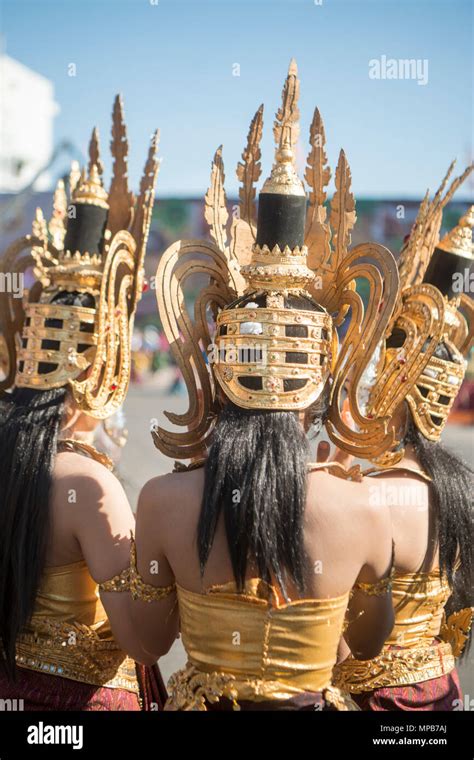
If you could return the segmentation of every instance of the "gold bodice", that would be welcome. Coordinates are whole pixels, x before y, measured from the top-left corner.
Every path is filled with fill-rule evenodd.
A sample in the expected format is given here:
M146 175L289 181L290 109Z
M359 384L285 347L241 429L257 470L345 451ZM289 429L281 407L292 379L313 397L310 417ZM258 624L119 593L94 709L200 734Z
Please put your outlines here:
M393 645L408 648L430 645L439 634L445 605L451 593L448 582L438 570L427 573L394 573L392 588L392 594L395 616L395 624L391 634L387 640L386 646Z
M138 688L134 663L119 647L112 635L109 622L99 596L98 586L92 578L84 560L69 565L45 567L37 595L33 615L26 629L18 638L16 659L19 666L95 685L126 689L137 692Z
M335 668L334 677L336 685L353 693L372 690L378 687L411 684L435 678L451 671L455 665L451 644L443 641L434 642L440 635L445 605L451 593L447 580L437 570L426 573L405 573L395 572L393 576L392 593L395 615L394 627L380 655L369 661L357 661L351 656Z
M85 561L81 561L61 566L45 567L36 599L34 613L34 618L52 618L62 622L75 622L89 626L108 627L108 623L105 612L99 597L97 585L91 576Z
M204 594L192 592L177 585L182 638L188 657L188 675L174 676L169 684L173 709L190 709L193 697L185 683L195 678L195 686L199 684L200 694L219 692L235 700L284 700L304 691L317 692L330 687L332 670L336 660L338 644L342 631L349 594L327 599L303 599L286 603L278 595L274 588L257 579L247 581L244 593L237 593L234 582L212 587Z

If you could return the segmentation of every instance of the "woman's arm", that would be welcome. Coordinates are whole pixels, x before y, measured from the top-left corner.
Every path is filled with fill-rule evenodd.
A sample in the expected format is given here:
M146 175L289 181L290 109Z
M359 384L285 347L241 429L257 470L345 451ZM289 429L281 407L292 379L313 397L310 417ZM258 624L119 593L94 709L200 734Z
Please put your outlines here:
M166 538L166 517L174 495L169 490L170 476L163 476L152 480L145 484L140 494L138 503L136 533L137 569L143 582L158 590L168 588L173 590L160 600L153 601L135 600L132 605L132 617L135 628L139 631L141 646L146 653L155 660L168 652L179 633L179 614L176 593L174 588L175 578L165 555L164 546Z
M80 457L76 472L71 473L68 479L68 491L74 490L74 500L71 504L71 513L72 529L93 579L99 584L118 575L128 567L130 560L131 536L135 528L135 520L126 495L118 479L104 467L95 461L88 461L86 472L83 457ZM120 646L137 661L150 663L148 655L142 648L140 638L132 620L132 601L130 593L101 593L101 599L110 622L113 634Z

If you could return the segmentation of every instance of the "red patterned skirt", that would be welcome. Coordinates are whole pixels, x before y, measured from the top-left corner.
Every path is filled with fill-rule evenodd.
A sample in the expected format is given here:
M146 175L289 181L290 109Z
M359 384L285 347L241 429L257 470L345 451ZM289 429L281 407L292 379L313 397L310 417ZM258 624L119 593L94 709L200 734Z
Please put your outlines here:
M455 701L464 699L456 669L449 673L433 679L410 685L402 686L392 686L380 688L367 692L351 695L353 699L359 706L361 710L368 711L453 711L459 703Z
M4 667L0 665L0 698L4 700L23 700L22 708L26 711L134 711L163 709L166 694L158 668L147 668L137 665L137 674L141 695L141 700L136 693L123 689L100 687L60 677L18 667L16 681L8 680Z

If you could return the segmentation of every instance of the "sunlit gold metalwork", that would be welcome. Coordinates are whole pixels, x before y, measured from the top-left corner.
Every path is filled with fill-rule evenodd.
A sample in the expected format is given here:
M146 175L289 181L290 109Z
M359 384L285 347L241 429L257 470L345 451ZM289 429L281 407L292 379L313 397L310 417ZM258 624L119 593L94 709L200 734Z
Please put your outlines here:
M352 430L342 421L342 392L349 374L358 379L386 328L395 303L398 281L397 266L388 250L374 243L350 247L350 232L356 220L354 199L350 189L350 169L342 151L336 172L336 191L332 200L330 222L326 222L325 188L331 178L324 150L324 127L316 110L310 132L311 146L305 178L311 189L305 244L300 248L280 250L255 245L255 183L260 175L260 146L263 107L259 108L253 120L237 175L243 186L240 192L240 214L232 221L228 242L226 201L221 147L215 154L206 200L205 215L213 241L178 241L165 252L157 271L157 298L161 319L173 353L183 373L189 396L189 409L182 415L166 413L171 423L189 428L185 433L156 429L153 434L157 448L177 460L204 454L218 408L216 384L241 407L274 409L298 409L306 407L318 397L331 371L335 380L328 426L331 439L340 445L347 443L360 457L384 450L394 441L385 420L363 416L355 391L350 396L351 411L362 432ZM261 192L305 195L304 187L295 170L295 146L299 135L298 82L296 64L292 60L283 91L282 102L274 124L275 160L270 177L264 184ZM202 289L196 300L193 320L187 312L184 288L187 279L198 273L207 276L209 284ZM270 361L263 367L252 361L234 361L230 343L237 347L237 360L240 347L265 349ZM285 309L284 298L291 294L309 297L322 306L321 311ZM262 390L253 393L239 385L236 376L240 371L262 377ZM298 350L297 343L308 353L308 363L294 365L281 360L284 351ZM285 337L283 326L299 319L309 330L306 338ZM283 381L293 375L308 380L303 391L284 392ZM339 325L348 317L347 337L339 353L333 322ZM365 279L370 292L367 310L354 286L357 278ZM216 361L207 363L204 354L212 343L209 321L218 327L214 341ZM252 314L251 296L264 294L268 300ZM256 322L261 328L259 335L240 330L244 322ZM248 303L241 308L234 301L245 293ZM219 333L223 324L230 329L225 337Z
M217 329L226 324L227 334L216 339L217 355L213 367L215 376L226 395L239 406L246 408L279 409L304 409L319 396L327 380L332 326L331 317L325 312L318 312L279 308L261 308L255 309L228 309L221 311L217 319ZM239 382L240 375L249 376L253 373L262 377L263 390L251 391ZM285 336L285 326L296 325L306 326L308 337L294 338ZM242 326L256 320L264 332L254 336L240 333ZM284 378L306 381L302 389L285 391ZM287 354L296 351L306 353L307 363L288 362ZM249 359L252 352L262 352L262 361Z
M270 176L263 185L262 192L306 196L304 186L296 171L295 164L295 147L299 137L300 130L298 101L300 88L298 79L296 62L292 59L282 93L282 106L277 112L273 130L275 142L277 149L275 155L275 161Z
M444 615L439 635L442 640L450 644L454 657L459 657L462 653L469 637L469 633L472 625L474 613L474 607L467 607L452 613L448 618Z
M458 188L462 185L473 169L473 164L469 165L460 176L454 179L446 192L444 192L454 169L455 163L453 160L440 186L430 202L428 190L421 204L413 227L409 237L402 249L399 260L400 292L413 285L417 285L422 282L434 250L438 243L442 220L443 210L453 197ZM394 318L398 315L395 311Z
M96 205L108 210L109 208L108 199L108 195L103 186L97 165L91 162L88 174L83 176L77 186L72 195L72 200L74 204L86 204ZM97 147L95 141L97 139L96 134L93 134L93 138L90 148L93 155L93 150Z
M19 276L33 265L37 282L24 295L23 302L9 293L0 294L0 327L6 347L7 359L6 377L0 384L0 391L15 386L43 389L69 385L79 409L96 418L104 419L114 413L123 402L129 384L131 343L135 311L143 289L145 252L151 218L158 167L156 155L158 132L152 138L136 205L127 188L126 167L128 149L121 99L117 96L114 106L111 149L114 162L112 182L109 194L104 190L100 176L103 170L99 150L98 132L94 130L90 141L88 173L79 174L77 166L73 166L71 174L71 201L75 204L88 203L109 209L103 254L64 250L67 201L62 184L56 189L52 220L47 225L41 212L37 212L33 226L33 234L15 241L4 254L0 267L1 273ZM51 301L61 291L89 293L96 301L92 308L56 304ZM58 342L57 349L43 348L43 340ZM39 372L39 362L52 365L46 375ZM59 320L61 326L52 328L45 322L50 319ZM94 325L92 333L81 328L84 324Z
M472 260L474 257L473 234L474 220L474 206L470 206L467 212L460 219L458 225L448 232L444 238L438 243L437 247L442 250Z
M409 239L404 246L399 259L400 287L396 306L385 337L389 338L394 329L401 330L406 336L402 346L396 349L383 346L375 383L371 391L369 411L376 416L385 415L391 416L405 399L408 403L416 426L427 439L434 441L439 439L465 374L463 354L467 354L474 339L474 303L465 293L448 300L435 286L421 283L436 247L465 256L472 250L472 226L474 219L472 209L462 217L458 225L438 244L443 209L473 169L472 164L445 190L454 166L453 162L431 202L427 193L422 202ZM373 459L381 467L388 467L403 459L404 449L397 444ZM439 344L444 342L456 360L449 361L433 356Z

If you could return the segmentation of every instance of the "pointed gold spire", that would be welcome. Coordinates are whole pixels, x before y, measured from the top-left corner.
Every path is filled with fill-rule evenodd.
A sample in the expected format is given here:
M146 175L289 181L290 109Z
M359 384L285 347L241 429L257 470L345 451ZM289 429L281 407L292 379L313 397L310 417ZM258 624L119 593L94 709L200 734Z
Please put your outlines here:
M122 96L117 94L113 103L111 141L110 144L113 161L112 178L109 192L110 210L107 226L112 236L120 229L127 229L132 219L135 199L133 193L129 190L128 177L128 158L129 148L127 130L124 115L124 108Z
M32 234L42 240L48 240L48 235L47 224L45 219L41 208L37 207L35 211L35 215L32 224Z
M72 160L69 177L69 194L71 198L80 180L81 176L81 172L78 160Z
M256 221L255 198L256 193L254 185L259 179L261 172L261 165L260 161L261 155L260 144L263 128L263 111L264 107L262 103L254 116L251 122L247 138L247 142L242 155L242 159L237 166L237 177L241 184L239 188L240 218L252 225Z
M101 181L98 168L96 164L92 163L89 168L88 177L85 173L85 168L82 172L80 181L73 194L72 201L76 204L82 204L95 205L105 209L109 208L107 191L103 188Z
M52 242L56 249L60 249L63 245L66 232L65 222L67 214L67 198L65 190L64 181L59 179L54 193L53 202L53 212L48 227Z
M276 148L275 155L275 160L270 177L265 182L261 192L288 195L305 196L304 186L295 169L295 147L298 140L300 130L298 101L299 93L299 82L296 62L293 58L290 63L282 94L282 107L277 111L274 126L274 135Z
M94 126L89 144L89 160L88 169L90 173L94 163L96 165L99 175L103 175L104 168L100 156L100 151L99 134L98 129Z
M474 221L474 205L472 205L464 215L460 219L457 225L451 230L445 236L438 245L437 248L464 258L474 259L473 233Z

